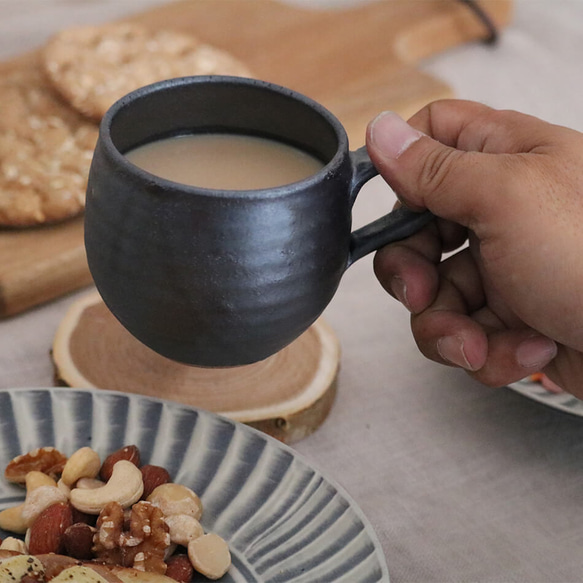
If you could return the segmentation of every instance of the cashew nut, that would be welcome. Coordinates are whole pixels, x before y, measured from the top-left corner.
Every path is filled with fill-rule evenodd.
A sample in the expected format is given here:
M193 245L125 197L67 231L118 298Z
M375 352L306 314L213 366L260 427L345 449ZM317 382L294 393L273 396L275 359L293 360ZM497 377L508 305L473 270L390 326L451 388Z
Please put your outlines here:
M193 517L185 514L178 514L176 515L165 516L164 520L168 526L171 542L184 546L187 546L190 541L203 535L204 531L199 521Z
M188 556L194 569L210 579L216 580L223 576L227 571L231 564L231 557L228 545L221 537L215 534L207 534L191 541L188 545Z
M44 473L39 471L35 470L28 472L25 478L25 481L27 493L32 491L42 486L48 486L57 487L57 482L53 478L48 475Z
M28 520L23 517L23 511L25 507L26 501L18 506L5 509L0 514L0 528L18 534L24 534L29 526ZM33 491L42 487L54 488L58 485L50 476L39 471L31 471L27 473L25 480L27 492L27 500Z
M62 480L63 479L59 479L58 483L57 481L57 486L59 490L69 498L71 489L70 486L66 485Z
M21 514L23 520L27 527L31 526L39 515L48 507L58 503L68 503L68 497L57 487L55 482L55 486L41 486L27 493Z
M99 488L89 489L75 488L71 490L70 502L75 508L85 513L95 515L99 514L105 505L111 502L118 502L123 508L127 508L140 499L143 492L143 481L141 472L134 464L126 460L120 460L114 465L111 477L105 485Z
M105 485L105 482L95 478L81 478L75 483L76 488L85 489L94 489L99 488Z
M101 461L98 453L89 447L82 447L71 455L64 466L61 478L62 482L67 486L71 486L81 478L94 478L98 475L101 465Z
M0 512L0 529L18 534L24 534L27 529L27 525L22 517L22 510L25 504L21 504L17 506L8 508Z
M191 516L197 520L201 519L202 513L202 503L199 497L188 487L180 484L172 483L166 483L155 488L147 499L150 502L161 509L165 517L178 514L183 514Z

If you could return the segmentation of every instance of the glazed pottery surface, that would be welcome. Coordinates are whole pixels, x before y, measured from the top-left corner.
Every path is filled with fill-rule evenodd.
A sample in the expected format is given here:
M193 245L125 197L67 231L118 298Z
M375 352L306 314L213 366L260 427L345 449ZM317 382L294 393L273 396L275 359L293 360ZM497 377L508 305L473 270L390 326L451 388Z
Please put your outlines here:
M202 366L234 366L262 360L289 344L313 323L331 300L347 267L363 255L391 241L406 237L426 223L429 217L400 209L351 234L351 209L360 187L377 172L363 149L350 153L345 131L336 118L322 106L286 88L251 79L214 76L173 79L143 88L116 102L103 119L89 179L85 224L85 242L90 270L100 293L111 311L134 336L159 353L185 363ZM324 162L323 169L306 179L285 186L260 190L213 190L184 185L157 177L131 164L123 154L138 146L162 137L199 132L224 132L260 136L298 147Z

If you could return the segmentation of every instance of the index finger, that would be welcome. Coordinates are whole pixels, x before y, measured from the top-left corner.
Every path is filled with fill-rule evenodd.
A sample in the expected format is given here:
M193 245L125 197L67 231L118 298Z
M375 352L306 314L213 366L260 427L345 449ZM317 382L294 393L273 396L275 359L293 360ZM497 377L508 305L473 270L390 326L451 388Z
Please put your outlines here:
M527 153L549 146L556 145L548 129L552 125L533 116L509 110L497 110L478 102L451 99L432 102L423 108L407 121L411 126L445 145L461 150L489 153ZM565 128L560 129L570 131Z

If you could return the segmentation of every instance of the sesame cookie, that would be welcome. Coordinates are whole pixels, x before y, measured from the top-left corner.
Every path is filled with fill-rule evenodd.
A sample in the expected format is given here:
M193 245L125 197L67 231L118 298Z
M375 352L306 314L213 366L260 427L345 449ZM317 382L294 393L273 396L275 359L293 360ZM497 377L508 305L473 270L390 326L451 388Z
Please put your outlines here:
M53 37L42 51L45 70L57 91L76 109L92 119L99 120L113 103L128 93L140 87L162 80L183 76L217 74L246 76L250 74L246 66L224 51L201 43L194 37L167 30L153 31L136 24L123 23L98 26L84 26L65 30Z
M58 222L79 214L84 210L87 177L98 132L97 127L67 105L49 86L40 67L32 66L26 70L20 70L4 75L0 83L0 226L23 227Z

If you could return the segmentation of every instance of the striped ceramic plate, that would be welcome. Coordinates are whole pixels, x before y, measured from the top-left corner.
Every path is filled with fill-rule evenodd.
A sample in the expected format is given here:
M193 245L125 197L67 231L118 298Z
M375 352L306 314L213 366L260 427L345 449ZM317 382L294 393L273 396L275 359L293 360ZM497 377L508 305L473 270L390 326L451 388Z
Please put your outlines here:
M171 402L113 392L57 388L0 390L0 468L16 455L40 446L52 445L67 454L88 444L104 455L128 444L137 444L145 462L166 467L176 482L186 484L200 495L204 504L203 525L207 531L216 532L228 541L234 563L223 582L273 582L316 583L337 582L356 583L389 581L388 571L380 544L366 518L347 494L291 449L255 430L216 415ZM0 485L0 510L21 501L24 495L20 488L2 481Z
M562 393L555 393L548 391L538 382L529 379L525 379L507 386L511 389L518 393L535 401L560 411L579 416L583 416L583 401L566 392Z

